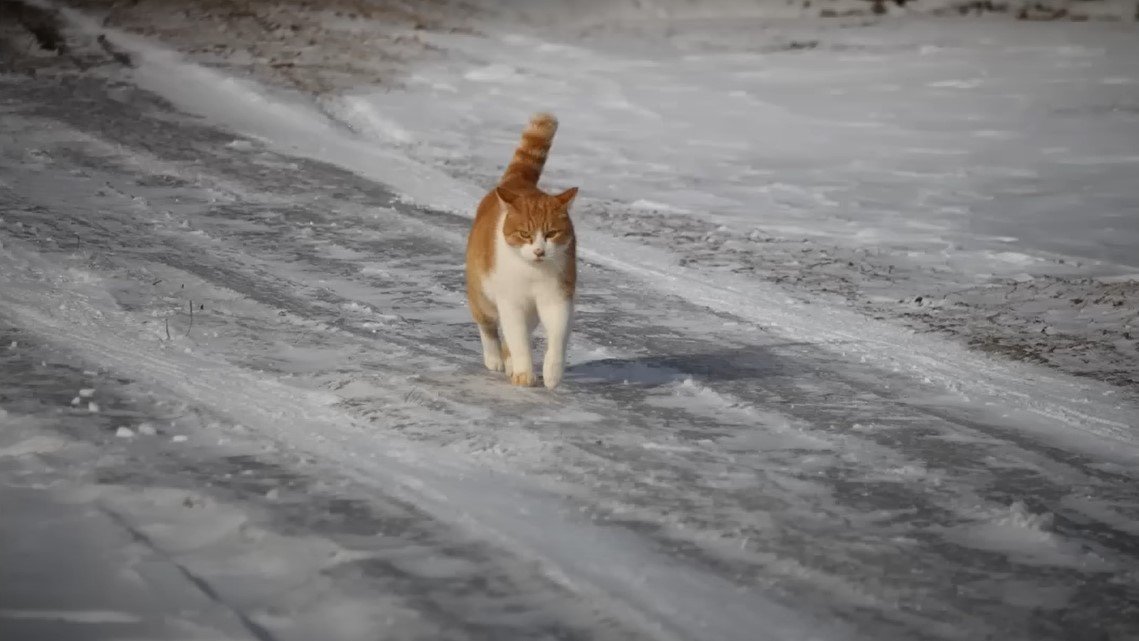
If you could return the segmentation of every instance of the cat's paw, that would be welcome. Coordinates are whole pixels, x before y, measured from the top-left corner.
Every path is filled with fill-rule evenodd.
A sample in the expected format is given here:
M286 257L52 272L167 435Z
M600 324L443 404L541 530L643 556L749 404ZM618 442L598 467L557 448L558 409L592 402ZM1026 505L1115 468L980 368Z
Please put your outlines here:
M488 370L499 372L505 371L505 365L502 358L499 354L484 354L484 364Z
M508 355L503 359L503 363L504 367L503 370L508 377L513 375L513 365L512 360Z
M546 388L553 389L559 385L562 379L564 372L564 363L546 360L543 364L543 382Z
M525 372L516 372L511 374L511 383L516 386L529 387L534 385L536 381L533 371L527 371Z

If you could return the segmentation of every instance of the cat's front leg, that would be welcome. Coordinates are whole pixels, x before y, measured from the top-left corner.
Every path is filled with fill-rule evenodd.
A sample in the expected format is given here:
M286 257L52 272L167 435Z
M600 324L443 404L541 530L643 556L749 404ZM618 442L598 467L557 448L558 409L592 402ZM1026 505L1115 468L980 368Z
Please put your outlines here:
M550 389L555 388L561 381L564 373L566 351L572 322L573 310L573 302L571 298L555 297L542 302L538 306L538 313L546 333L548 345L543 362L543 384Z
M531 327L528 322L526 310L520 305L500 304L499 309L500 322L503 335L509 355L507 370L514 385L523 386L532 386L535 382L530 344L530 333Z
M503 355L503 349L498 334L498 328L497 324L487 323L478 323L484 358L484 363L487 368L492 371L504 371L505 367Z

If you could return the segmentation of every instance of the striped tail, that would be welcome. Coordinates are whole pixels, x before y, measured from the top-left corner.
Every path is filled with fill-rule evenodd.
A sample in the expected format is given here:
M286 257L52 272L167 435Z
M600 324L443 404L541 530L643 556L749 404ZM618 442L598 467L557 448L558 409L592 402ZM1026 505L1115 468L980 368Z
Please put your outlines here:
M550 113L538 113L533 115L524 130L519 144L500 181L501 186L509 183L536 186L543 168L557 128L557 119Z

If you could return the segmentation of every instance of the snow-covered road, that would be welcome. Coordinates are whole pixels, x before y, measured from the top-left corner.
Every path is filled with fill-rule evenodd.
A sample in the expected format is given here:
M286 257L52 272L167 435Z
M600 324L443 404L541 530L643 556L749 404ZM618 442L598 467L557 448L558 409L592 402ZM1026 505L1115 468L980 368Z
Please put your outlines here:
M430 173L385 165L352 130L298 118L299 107L262 96L255 112L235 113L244 85L214 85L160 57L136 71L47 69L34 76L0 74L0 591L0 638L34 638L473 639L1129 639L1139 635L1139 413L1126 390L1025 364L1001 361L819 301L792 297L742 274L682 270L658 247L587 230L579 315L565 386L556 392L514 389L481 368L476 335L463 305L461 259L468 214L447 210L479 187ZM64 585L49 579L47 558L74 568ZM274 137L275 119L296 125L289 138Z

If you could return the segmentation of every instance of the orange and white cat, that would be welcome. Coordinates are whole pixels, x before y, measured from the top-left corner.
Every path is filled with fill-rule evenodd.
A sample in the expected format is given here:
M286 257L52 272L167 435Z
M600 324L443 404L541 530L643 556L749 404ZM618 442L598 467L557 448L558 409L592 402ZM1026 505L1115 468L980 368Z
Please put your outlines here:
M568 210L577 193L576 187L552 196L536 186L557 128L557 120L550 114L542 113L532 116L498 185L481 200L468 240L466 259L467 293L471 311L480 331L485 366L492 371L505 371L514 385L530 386L535 383L530 338L540 320L549 342L543 362L543 383L548 389L558 386L564 373L566 348L572 321L576 279L576 241Z

